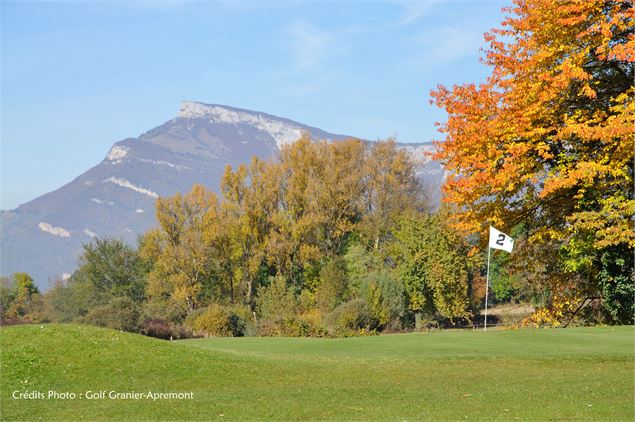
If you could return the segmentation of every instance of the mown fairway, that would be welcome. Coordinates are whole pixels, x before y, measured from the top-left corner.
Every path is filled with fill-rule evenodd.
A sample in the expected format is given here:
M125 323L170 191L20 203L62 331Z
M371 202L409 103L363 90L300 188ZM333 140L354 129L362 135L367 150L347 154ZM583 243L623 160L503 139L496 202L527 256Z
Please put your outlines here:
M12 326L0 329L2 351L1 408L2 420L233 420L258 419L291 420L590 420L634 420L633 327L613 327L479 332L457 331L344 339L232 338L168 342L110 330L78 325ZM87 390L127 392L193 392L193 400L139 400L85 399ZM12 392L35 391L75 392L78 398L71 400L12 400Z

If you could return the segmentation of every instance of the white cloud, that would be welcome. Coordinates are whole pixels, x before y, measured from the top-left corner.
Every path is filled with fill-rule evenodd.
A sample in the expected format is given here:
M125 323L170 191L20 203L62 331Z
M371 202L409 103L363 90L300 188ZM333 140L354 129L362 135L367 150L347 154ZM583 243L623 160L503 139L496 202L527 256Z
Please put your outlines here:
M348 49L348 43L336 35L335 31L329 31L319 27L305 20L298 20L287 27L285 32L291 37L292 48L296 66L302 70L317 70L329 58L336 54L344 52Z

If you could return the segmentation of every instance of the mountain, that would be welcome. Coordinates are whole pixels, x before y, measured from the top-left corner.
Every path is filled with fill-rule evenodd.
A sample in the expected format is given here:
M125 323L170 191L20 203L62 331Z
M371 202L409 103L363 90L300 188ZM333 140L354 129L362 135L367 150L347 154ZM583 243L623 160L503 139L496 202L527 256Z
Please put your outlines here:
M32 275L41 289L46 289L51 279L68 276L74 271L83 243L89 243L94 236L120 237L134 245L138 235L155 225L154 206L156 198L190 190L192 185L198 182L217 192L225 166L248 162L255 155L263 159L273 157L281 146L295 141L306 131L315 139L340 140L350 137L331 133L286 119L263 113L224 106L185 101L176 117L136 138L128 138L114 144L101 162L59 189L41 196L12 210L0 212L0 275L24 270ZM431 144L399 144L399 146L412 152L418 163L418 175L432 193L433 201L438 202L439 189L446 174L440 164L425 158L424 152L431 149Z

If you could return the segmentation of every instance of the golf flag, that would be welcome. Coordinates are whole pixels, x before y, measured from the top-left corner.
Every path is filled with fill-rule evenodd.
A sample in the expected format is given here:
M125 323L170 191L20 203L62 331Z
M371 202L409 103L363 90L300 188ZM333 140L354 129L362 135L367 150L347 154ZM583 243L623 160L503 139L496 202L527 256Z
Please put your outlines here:
M514 241L509 235L505 234L490 226L489 243L489 247L496 249L504 250L510 253L512 252Z

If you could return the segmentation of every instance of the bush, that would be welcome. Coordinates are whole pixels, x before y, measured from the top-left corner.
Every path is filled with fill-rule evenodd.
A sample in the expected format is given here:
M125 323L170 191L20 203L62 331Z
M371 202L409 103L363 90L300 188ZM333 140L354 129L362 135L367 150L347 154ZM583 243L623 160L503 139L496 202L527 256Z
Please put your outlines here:
M256 334L256 328L252 313L248 306L234 305L229 307L229 323L233 336L238 337L247 336Z
M185 327L190 329L195 330L195 323L197 319L207 311L207 308L199 308L189 313L186 317L183 323Z
M148 320L144 322L141 328L141 333L147 336L168 340L182 339L195 337L191 330L187 329L187 328L177 324L171 323L165 320L159 320L156 319L152 320Z
M134 301L127 297L118 297L111 300L108 304L91 309L88 313L82 320L84 323L131 332L137 331L139 322L140 313L138 307Z
M98 303L95 299L97 296L93 286L87 282L78 281L71 277L69 281L57 280L52 288L45 294L43 298L47 315L52 321L64 323L81 320L91 309L97 306L103 305L106 303Z
M347 296L348 284L345 263L342 259L329 261L320 272L320 283L316 292L316 296L319 309L325 313L330 312L338 306Z
M250 327L253 332L253 324L250 324L249 312L246 307L233 306L224 306L217 304L212 304L201 311L195 311L191 313L186 320L186 325L192 327L195 331L203 333L208 336L232 336L237 337L244 336Z
M374 317L377 321L380 329L388 328L394 331L400 329L402 325L401 320L405 315L404 292L403 286L386 272L373 271L367 275L360 288L361 297L367 301Z
M258 334L265 336L304 336L311 331L309 325L298 318L296 313L298 306L293 289L287 286L285 277L277 276L270 279L270 285L258 288L257 307L260 318L258 322Z
M165 300L148 300L143 306L141 314L141 319L143 322L153 320L164 320L171 323L177 324L181 324L184 320L187 313L187 307L170 299Z
M354 299L337 307L327 318L327 325L332 333L336 335L345 335L343 336L356 335L361 333L372 332L379 327L379 321L373 314L372 310L368 303L363 299Z
M258 312L262 320L274 321L278 320L293 319L296 313L297 303L293 289L287 286L285 278L281 276L277 276L270 279L270 285L258 288L257 306Z
M318 326L314 326L310 321L302 316L275 321L269 320L260 321L258 327L258 334L262 336L279 337L324 337L327 333L325 330Z
M194 330L203 333L208 336L231 336L231 329L229 323L229 314L225 308L217 304L211 304L199 317L194 320Z

